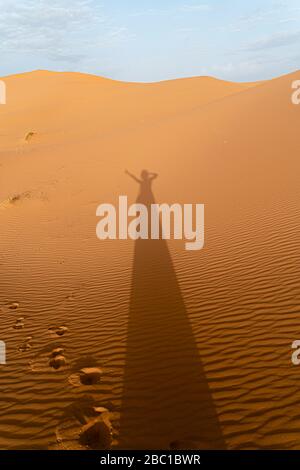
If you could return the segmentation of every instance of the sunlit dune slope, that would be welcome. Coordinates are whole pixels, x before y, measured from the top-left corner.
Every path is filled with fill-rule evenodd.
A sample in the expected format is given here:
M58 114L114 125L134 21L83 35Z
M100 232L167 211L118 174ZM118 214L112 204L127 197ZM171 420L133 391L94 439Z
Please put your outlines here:
M249 84L237 84L223 81L208 77L191 78L150 84L124 83L89 75L74 73L58 73L42 71L6 77L8 99L7 106L0 108L0 113L2 125L2 145L12 146L26 138L27 132L37 132L42 143L64 142L70 139L80 139L92 136L113 133L120 129L124 130L170 116L208 103L228 95L242 91L253 85Z

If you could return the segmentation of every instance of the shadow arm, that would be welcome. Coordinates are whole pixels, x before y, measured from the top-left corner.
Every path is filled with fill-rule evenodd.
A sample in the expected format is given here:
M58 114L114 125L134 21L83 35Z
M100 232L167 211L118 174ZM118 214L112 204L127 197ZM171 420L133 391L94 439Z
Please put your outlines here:
M141 180L140 180L134 175L127 170L124 172L129 176L135 181L140 184L141 182Z

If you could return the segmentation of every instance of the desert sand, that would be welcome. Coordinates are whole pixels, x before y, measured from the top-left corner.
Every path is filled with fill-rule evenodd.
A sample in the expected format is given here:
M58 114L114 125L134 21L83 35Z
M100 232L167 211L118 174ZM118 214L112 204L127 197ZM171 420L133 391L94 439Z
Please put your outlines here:
M299 77L299 72L263 82L240 84L202 77L148 84L124 83L82 74L39 71L4 78L7 86L7 104L0 107L0 340L7 342L7 365L0 365L0 449L85 449L96 448L147 449L216 448L239 449L300 449L300 400L299 369L291 364L291 343L300 337L299 226L300 108L291 104L291 82ZM119 195L127 195L131 204L139 198L139 186L125 174L125 168L138 175L144 169L158 173L151 196L156 202L205 203L205 249L195 252L184 251L184 241L113 240L99 241L96 237L96 207L103 202L117 204Z

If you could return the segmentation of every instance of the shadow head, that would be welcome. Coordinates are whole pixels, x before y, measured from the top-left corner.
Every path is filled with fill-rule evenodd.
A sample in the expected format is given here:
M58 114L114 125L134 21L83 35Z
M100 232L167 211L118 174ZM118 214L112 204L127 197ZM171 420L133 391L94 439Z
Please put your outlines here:
M147 180L149 177L149 172L146 170L142 170L141 175L142 180Z

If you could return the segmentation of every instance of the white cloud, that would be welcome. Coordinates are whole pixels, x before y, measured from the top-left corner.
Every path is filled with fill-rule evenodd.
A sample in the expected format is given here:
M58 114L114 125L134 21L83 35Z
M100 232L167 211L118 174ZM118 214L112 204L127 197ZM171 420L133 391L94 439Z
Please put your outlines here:
M256 51L261 50L272 49L284 46L294 45L296 43L300 44L300 29L299 31L289 32L280 32L258 40L248 45L244 50L251 51Z
M150 8L152 9L148 9L136 11L129 14L130 17L134 17L151 16L162 15L170 13L170 10L164 9L166 10L162 9Z
M54 61L72 62L84 59L91 46L102 46L125 38L127 33L126 29L114 24L110 19L103 15L101 7L96 8L91 0L24 0L20 1L0 0L0 35L1 39L0 48L1 54L10 53L40 54L44 57Z
M189 13L204 12L209 11L213 8L208 4L197 3L199 4L190 4L176 5L172 7L164 9L162 8L154 8L137 11L130 14L129 16L134 17L147 16L151 16L168 15L180 13Z
M207 4L185 4L180 7L180 10L184 12L188 12L192 13L199 12L203 12L210 11L211 9L211 5Z
M275 2L272 6L256 8L247 14L238 16L235 20L222 28L221 29L222 31L237 32L242 32L246 30L255 30L258 26L270 27L274 29L282 24L300 20L300 8L295 8L290 5L290 2L285 2Z

